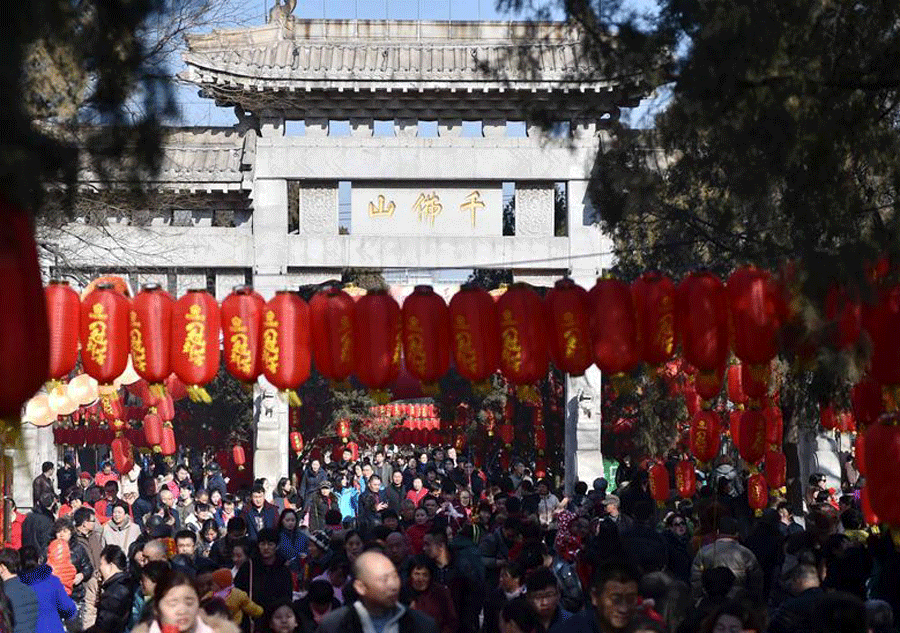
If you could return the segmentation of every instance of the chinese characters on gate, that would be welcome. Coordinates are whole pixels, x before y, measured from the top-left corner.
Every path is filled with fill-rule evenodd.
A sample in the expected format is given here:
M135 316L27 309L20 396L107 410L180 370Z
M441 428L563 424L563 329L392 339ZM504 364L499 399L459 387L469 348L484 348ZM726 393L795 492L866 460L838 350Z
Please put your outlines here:
M439 194L433 191L429 193L421 192L413 203L410 211L419 222L433 227L436 219L445 210ZM476 226L478 211L486 206L480 191L472 190L460 205L458 210L465 215L466 219L470 219L472 227ZM380 193L375 200L369 201L368 206L368 213L371 218L386 217L393 217L397 207L396 203L392 200L388 200Z

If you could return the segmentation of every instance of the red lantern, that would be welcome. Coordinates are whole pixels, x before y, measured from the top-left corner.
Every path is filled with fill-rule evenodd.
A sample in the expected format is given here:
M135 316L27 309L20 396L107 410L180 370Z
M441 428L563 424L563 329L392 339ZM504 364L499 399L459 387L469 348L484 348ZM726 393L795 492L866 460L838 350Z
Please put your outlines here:
M359 445L355 442L351 442L347 444L346 448L351 451L351 460L355 462L359 460Z
M864 314L864 325L872 340L871 368L870 373L871 377L882 385L889 386L900 385L900 345L897 345L896 335L900 330L900 285L880 290L877 305L867 309ZM877 514L888 523L892 522L879 512L875 498L875 491L873 490L873 503Z
M866 524L870 526L877 526L880 522L879 517L877 516L872 507L868 484L862 488L860 498L863 517Z
M833 408L829 405L822 403L820 406L820 423L825 430L832 431L836 430L838 427L838 417Z
M500 317L500 336L501 346L500 369L504 376L512 383L519 386L530 385L545 377L548 371L549 355L547 343L547 323L541 298L528 284L515 283L498 299L497 306Z
M729 355L728 330L728 305L725 289L721 281L712 274L695 272L687 275L678 287L676 298L676 319L681 337L684 358L699 371L701 375L723 371Z
M741 417L743 412L739 410L733 410L729 412L729 427L728 431L732 438L732 442L737 445L740 434L739 430Z
M650 467L649 472L649 485L652 498L657 502L657 505L662 506L668 501L670 495L669 482L669 475L667 470L663 464L657 462Z
M340 382L346 380L354 369L354 339L355 303L349 294L336 287L331 287L316 294L310 302L310 326L313 333L311 340L312 353L317 371L330 380Z
M866 465L865 456L865 435L867 434L861 432L857 435L854 446L854 454L855 466L860 475L867 477L868 470Z
M692 419L701 409L702 405L702 398L694 389L686 390L684 395L686 407L689 415Z
M675 284L667 277L658 273L648 272L632 283L631 288L637 325L642 360L651 365L660 365L668 361L673 355L676 337L675 322Z
M304 441L301 433L297 431L290 432L289 438L291 447L298 459L302 453L304 446Z
M109 385L125 371L129 354L129 324L130 302L125 296L114 290L112 284L99 284L96 289L86 296L81 305L80 335L82 348L82 362L86 373L103 385Z
M80 302L78 294L69 286L68 282L60 280L51 280L50 285L45 288L45 295L49 336L49 379L54 380L62 380L74 369L78 359L78 340L80 312Z
M757 464L762 458L766 449L766 420L761 411L752 409L743 412L740 418L738 439L737 443L740 456L751 466Z
M173 310L172 335L172 346L171 350L173 370L177 377L187 385L188 394L192 400L211 403L211 398L204 388L216 375L220 362L220 316L218 306L214 298L204 290L192 289L174 303Z
M851 393L851 402L854 415L860 426L864 428L874 424L884 412L884 405L882 397L882 390L880 384L870 378L866 378L852 388Z
M771 369L768 363L753 365L741 363L742 389L748 398L757 400L763 398L768 395L768 388L770 377Z
M220 314L223 337L223 348L225 369L235 378L246 384L253 384L262 373L261 353L262 347L262 323L265 300L249 286L237 286L221 304Z
M143 420L143 426L146 442L153 448L154 452L159 452L163 434L163 422L161 417L156 413L151 413L146 414Z
M0 419L18 419L22 407L41 387L47 380L50 359L47 308L40 273L30 214L0 199L0 226L4 227L0 241L0 298L3 308L0 328L3 348L0 357Z
M501 441L508 447L512 445L515 433L513 425L507 421L505 421L499 425L498 432Z
M496 303L488 292L473 284L467 284L450 300L449 309L453 337L452 346L455 365L460 375L474 383L485 382L498 368L500 359L500 339L499 320Z
M600 370L613 376L632 371L640 361L640 349L638 345L637 324L630 287L623 282L613 279L599 279L590 294L592 305L591 325L594 355L594 360Z
M772 450L780 450L782 445L783 437L783 420L781 408L773 403L771 403L762 411L766 421L766 445Z
M348 439L349 439L351 430L350 425L350 421L347 419L340 419L337 424L337 433L343 442L343 443L347 443Z
M780 451L770 450L765 453L764 475L771 491L780 490L786 486L786 456Z
M172 426L172 422L165 422L163 425L163 431L162 442L159 443L159 452L167 457L174 454L178 449L178 445L175 441L175 430Z
M160 398L153 400L152 404L156 407L157 413L164 422L174 420L174 402L171 394L167 392Z
M728 356L728 301L724 287L717 277L708 273L690 273L678 286L676 314L685 360L702 372L709 372L725 366Z
M355 343L355 374L362 384L371 389L383 390L396 378L400 370L402 344L401 343L401 310L396 301L386 290L371 290L356 303L354 339Z
M535 477L539 480L546 478L547 474L547 463L545 459L540 458L535 460Z
M676 464L675 473L676 488L678 493L681 498L686 499L693 497L696 493L696 474L693 462L687 459L682 459Z
M534 429L535 439L535 449L541 454L545 452L547 444L546 433L543 427L539 427Z
M860 336L862 327L862 306L859 301L851 299L847 291L837 287L832 287L826 297L825 310L827 318L831 324L832 330L831 341L839 349L846 349L856 344Z
M246 459L244 448L240 444L235 444L232 449L232 453L233 463L237 466L238 470L244 470Z
M769 272L750 266L737 269L728 280L728 296L733 328L733 342L735 355L743 362L752 365L768 365L777 353L777 336L785 310L777 287Z
M900 461L900 426L896 426L896 420L889 420L873 424L866 433L864 457L868 474L866 482L872 509L881 521L893 526L900 526L900 488L897 484L896 466Z
M173 299L157 284L145 284L131 302L129 334L132 363L136 373L148 383L156 386L152 391L159 395L163 390L162 383L172 374L171 361L172 317Z
M743 390L742 381L742 365L729 365L727 372L727 380L728 398L733 404L741 406L747 403L747 397Z
M130 472L134 468L133 451L132 446L129 440L125 437L115 437L111 443L111 451L115 467L118 472L123 475Z
M721 424L719 414L713 411L698 411L698 413L692 418L689 437L691 452L698 461L702 463L710 462L718 455L721 444Z
M310 349L309 307L296 293L289 291L278 291L273 299L266 304L263 317L262 346L263 371L266 378L272 385L288 394L290 406L301 406L301 402L295 390L309 377L311 360Z
M554 365L562 371L577 376L582 375L592 362L592 349L590 333L590 301L588 292L567 278L556 282L555 287L548 292L545 298L546 312L550 321L549 342L550 355Z
M749 506L754 510L756 516L761 516L768 503L768 492L766 480L762 474L757 473L751 475L748 479L747 485Z
M449 368L451 343L449 310L443 298L434 292L432 286L420 285L405 299L402 310L404 358L407 370L424 384L435 383L446 374Z
M708 371L702 371L697 373L694 379L696 392L705 400L710 400L717 397L720 393L725 373L725 365L716 369Z

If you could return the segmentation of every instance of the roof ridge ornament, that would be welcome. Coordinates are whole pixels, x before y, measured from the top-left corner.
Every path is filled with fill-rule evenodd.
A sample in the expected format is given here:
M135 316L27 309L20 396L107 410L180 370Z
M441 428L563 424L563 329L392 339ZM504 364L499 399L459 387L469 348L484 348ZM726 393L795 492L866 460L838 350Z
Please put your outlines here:
M276 0L274 5L270 11L268 17L268 23L279 22L285 22L292 17L293 12L296 8L297 0L283 0Z

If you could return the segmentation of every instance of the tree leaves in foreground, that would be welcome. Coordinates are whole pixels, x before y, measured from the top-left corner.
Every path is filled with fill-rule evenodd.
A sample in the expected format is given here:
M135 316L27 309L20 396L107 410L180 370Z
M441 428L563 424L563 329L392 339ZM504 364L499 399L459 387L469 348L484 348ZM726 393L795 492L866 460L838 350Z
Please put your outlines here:
M162 123L177 116L174 95L166 65L185 31L207 23L221 11L214 0L125 0L99 1L35 0L8 7L0 27L0 155L0 193L11 202L34 212L42 212L42 201L48 189L64 193L63 203L54 202L54 210L70 210L74 203L77 178L103 183L118 183L117 188L140 191L147 176L158 170L161 158Z

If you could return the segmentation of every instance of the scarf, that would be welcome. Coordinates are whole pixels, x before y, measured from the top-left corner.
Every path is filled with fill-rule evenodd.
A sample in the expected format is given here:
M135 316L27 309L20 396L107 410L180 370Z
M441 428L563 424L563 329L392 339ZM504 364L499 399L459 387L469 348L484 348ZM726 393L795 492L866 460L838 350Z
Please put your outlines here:
M214 633L214 631L198 616L194 633ZM148 633L164 633L157 620L154 620L151 625Z

